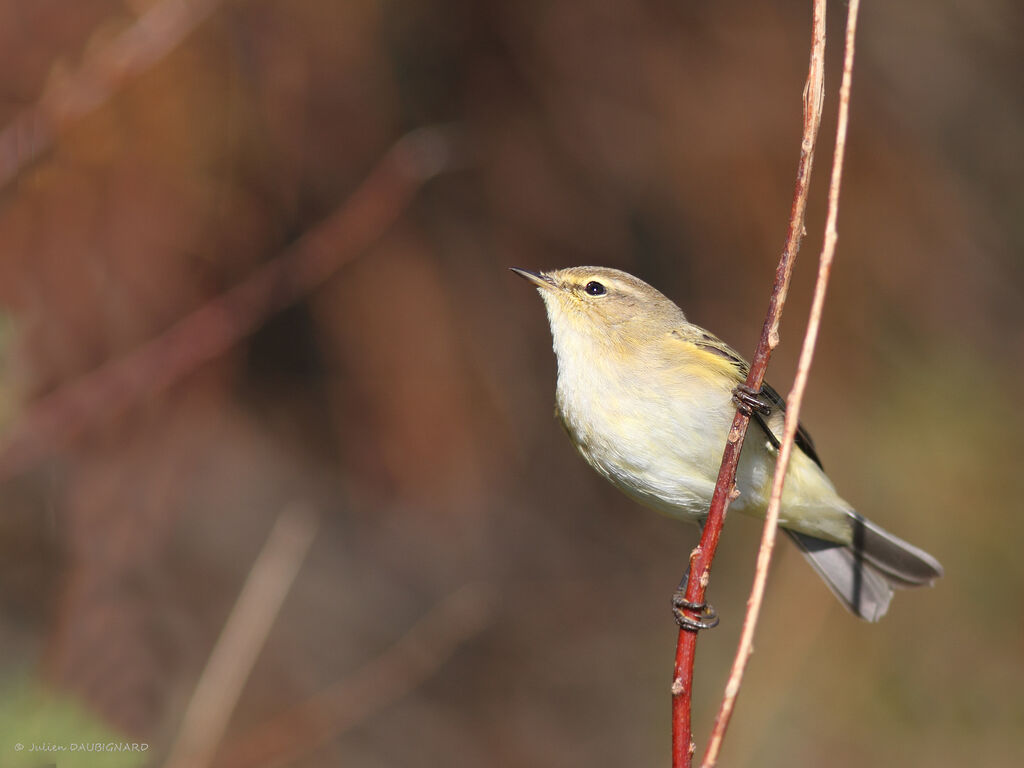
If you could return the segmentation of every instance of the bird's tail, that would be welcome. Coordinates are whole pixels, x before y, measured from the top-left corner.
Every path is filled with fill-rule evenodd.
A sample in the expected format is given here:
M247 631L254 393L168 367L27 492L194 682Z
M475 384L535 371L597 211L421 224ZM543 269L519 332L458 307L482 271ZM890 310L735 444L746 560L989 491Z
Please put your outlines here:
M891 534L858 515L854 515L854 539L851 545L842 545L816 538L790 530L786 531L838 599L854 614L868 621L878 621L887 611L895 587L903 588L929 586L944 573L942 567L931 555Z

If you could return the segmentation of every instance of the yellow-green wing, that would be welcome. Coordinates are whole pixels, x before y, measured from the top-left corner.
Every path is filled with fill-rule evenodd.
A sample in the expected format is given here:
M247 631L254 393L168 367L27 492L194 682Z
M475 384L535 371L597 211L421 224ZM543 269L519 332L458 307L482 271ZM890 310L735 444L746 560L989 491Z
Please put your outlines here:
M735 368L737 379L740 383L745 380L749 372L749 365L738 353L711 333L694 327L694 332L688 340L700 349L714 354L729 362ZM778 424L783 422L785 411L785 399L766 382L762 384L761 396L772 407L772 412L767 415L755 411L751 417L760 427L777 450L780 444L781 434L777 434L769 425L769 421L778 416ZM798 424L795 440L796 445L823 470L823 466L810 435L802 424Z

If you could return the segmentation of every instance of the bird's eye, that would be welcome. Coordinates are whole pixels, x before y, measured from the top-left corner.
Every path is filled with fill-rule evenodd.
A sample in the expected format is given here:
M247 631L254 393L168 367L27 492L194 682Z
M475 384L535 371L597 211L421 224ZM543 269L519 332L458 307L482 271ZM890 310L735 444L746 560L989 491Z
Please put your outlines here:
M585 291L588 295L595 296L605 295L607 291L605 287L602 283L595 281L589 281L585 287Z

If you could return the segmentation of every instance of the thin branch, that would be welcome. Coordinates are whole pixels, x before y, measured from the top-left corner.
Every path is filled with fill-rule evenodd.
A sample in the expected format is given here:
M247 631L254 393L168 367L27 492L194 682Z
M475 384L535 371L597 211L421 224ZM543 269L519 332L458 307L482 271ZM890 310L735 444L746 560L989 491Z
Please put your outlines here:
M813 8L811 57L803 97L803 130L797 175L785 246L778 265L767 314L745 385L755 391L760 390L771 354L779 342L779 325L794 263L804 231L804 219L822 106L825 38L825 0L815 0ZM750 417L737 412L730 430L712 500L700 543L690 556L690 575L685 596L693 604L703 603L713 561L728 505L735 496L735 474ZM678 636L672 687L673 715L672 768L690 768L695 747L692 738L692 685L696 646L696 632L681 629Z
M206 768L212 760L247 680L315 536L316 520L305 507L294 506L285 510L276 521L263 548L254 563L201 676L185 713L178 737L163 768Z
M21 112L0 131L0 189L13 181L22 170L36 160L51 147L60 131L105 103L126 82L149 69L176 47L219 6L222 0L162 0L142 14L131 26L108 44L88 56L80 68L69 78L51 84L35 104Z
M792 391L787 401L783 438L776 465L770 500L766 515L753 584L740 640L720 708L710 738L702 768L712 768L717 760L742 681L745 668L753 649L752 644L762 602L775 541L785 478L798 427L800 410L812 363L837 240L836 224L849 114L849 105L853 66L855 37L859 0L849 0L843 72L839 100L838 120L828 201L827 222L812 306Z
M209 360L219 357L262 324L267 317L306 296L329 279L338 268L363 252L393 225L424 181L452 166L453 138L442 128L426 128L411 132L397 142L341 207L276 258L253 271L246 279L177 322L174 326L134 350L58 387L31 405L0 440L0 481L16 475L64 446L93 423L120 413L145 397L164 391Z
M288 765L356 726L416 688L440 668L463 644L486 628L494 618L495 592L486 584L475 583L463 586L434 607L394 644L350 676L320 692L293 708L253 728L224 749L216 763L217 768L269 768Z

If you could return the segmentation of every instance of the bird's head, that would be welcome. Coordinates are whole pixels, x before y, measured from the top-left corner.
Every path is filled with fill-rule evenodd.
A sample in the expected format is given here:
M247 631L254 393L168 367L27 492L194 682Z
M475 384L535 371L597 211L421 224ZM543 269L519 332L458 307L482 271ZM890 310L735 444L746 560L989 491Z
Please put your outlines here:
M686 322L685 316L675 304L656 289L628 273L605 267L582 266L544 272L533 272L518 268L511 270L536 286L545 304L557 353L568 346L584 345L593 348L610 345L624 350L642 348L645 342Z

